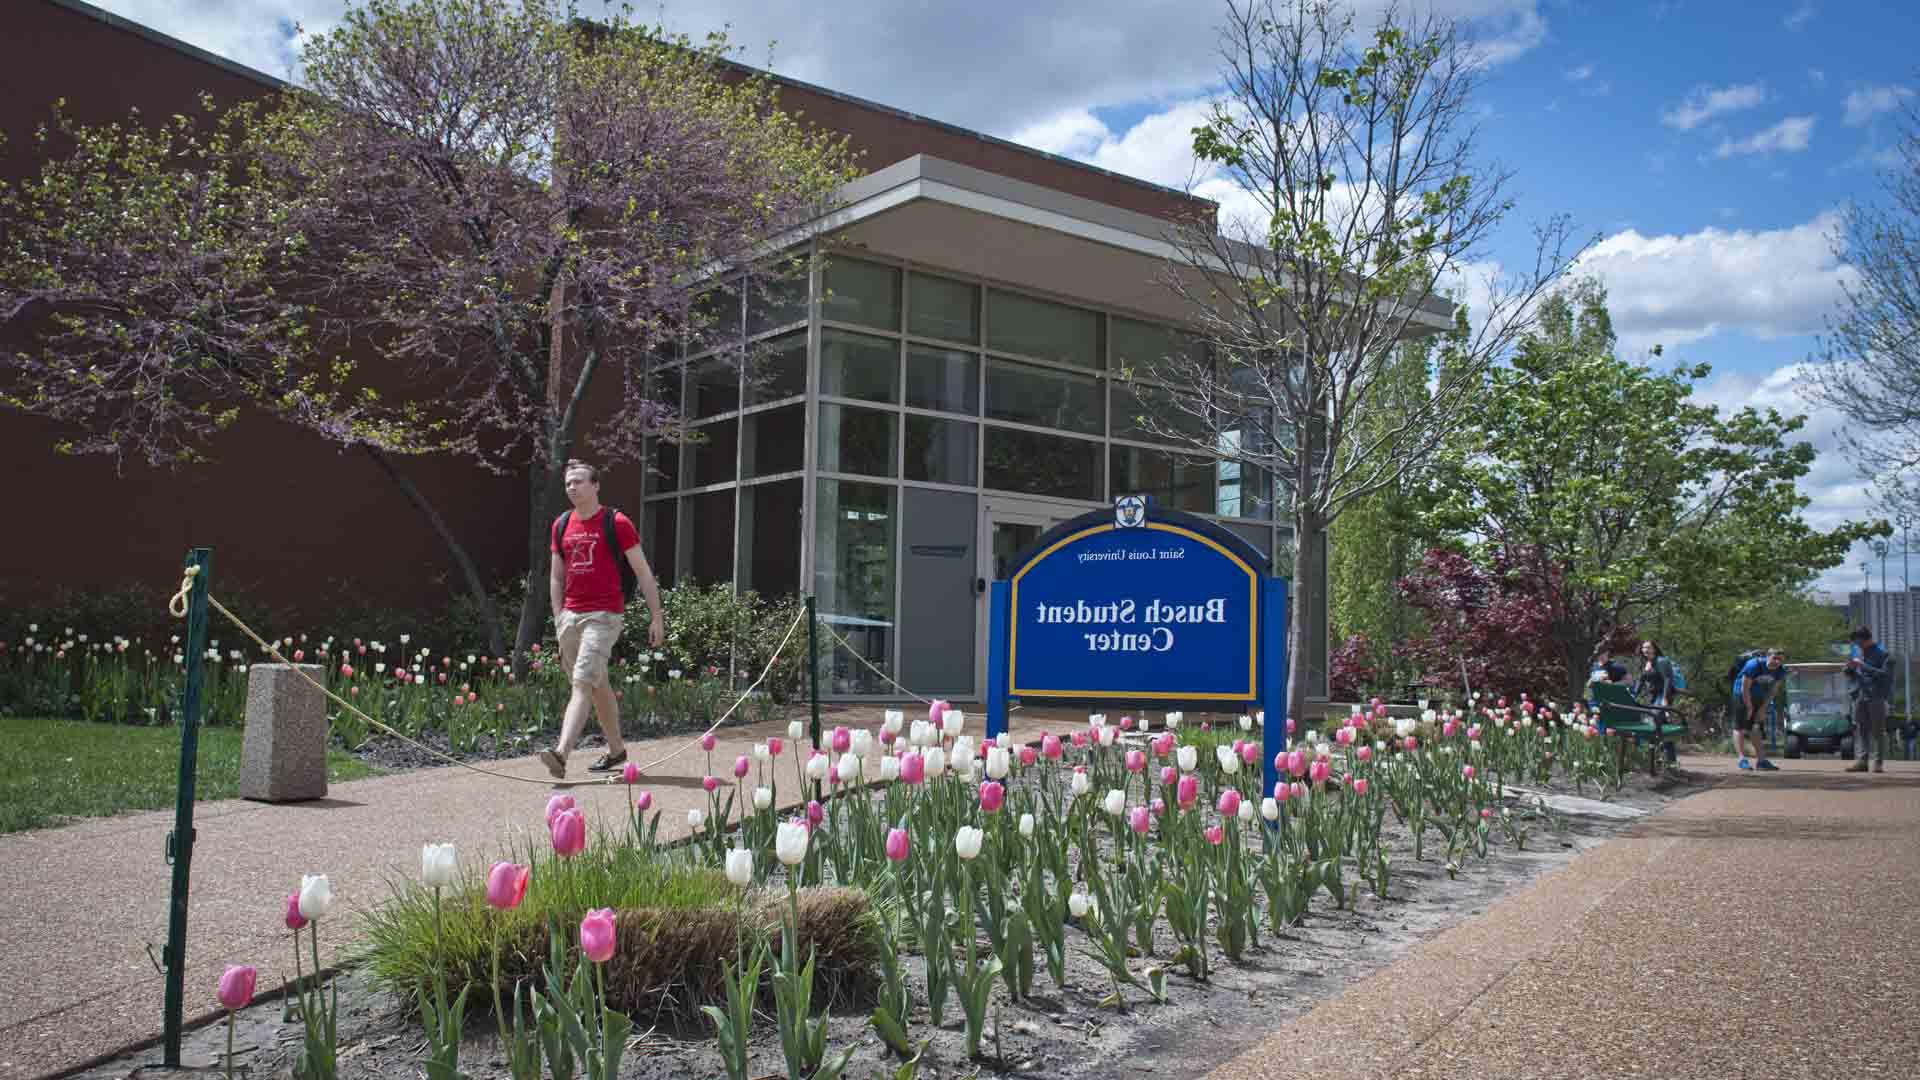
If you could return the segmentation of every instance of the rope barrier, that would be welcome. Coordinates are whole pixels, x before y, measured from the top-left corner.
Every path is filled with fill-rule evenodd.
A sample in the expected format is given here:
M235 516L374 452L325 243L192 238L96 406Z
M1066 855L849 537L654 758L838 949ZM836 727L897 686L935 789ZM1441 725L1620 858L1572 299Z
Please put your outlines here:
M548 787L574 787L613 783L620 775L611 771L603 777L575 781L521 776L481 767L423 744L364 712L309 675L301 664L293 663L280 653L276 645L265 640L217 599L209 595L208 604L229 620L246 636L278 662L286 665L330 700L378 730L435 758L480 774ZM709 728L677 749L640 767L643 772L673 759L722 726L765 679L804 618L804 611L798 613L760 675ZM187 567L179 591L169 600L169 612L177 618L186 616L186 601L199 567Z
M923 704L931 704L933 699L921 696L906 688L869 661L860 651L823 621L822 625L828 635L875 674L905 695Z

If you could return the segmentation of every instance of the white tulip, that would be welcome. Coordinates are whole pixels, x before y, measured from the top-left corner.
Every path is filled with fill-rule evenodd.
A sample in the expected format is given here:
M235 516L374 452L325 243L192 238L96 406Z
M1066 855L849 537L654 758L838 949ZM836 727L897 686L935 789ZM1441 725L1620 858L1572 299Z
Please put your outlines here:
M1071 794L1076 798L1087 794L1090 789L1090 781L1085 771L1076 771L1072 774L1071 783Z
M850 750L856 756L862 758L866 757L871 749L873 742L872 732L866 729L855 729L850 734Z
M965 769L956 768L952 771L955 778L965 784L972 784L977 779L977 771L971 761Z
M932 726L928 721L915 719L910 727L908 740L910 745L917 747L924 747L932 743Z
M969 767L976 754L975 742L971 736L961 735L954 740L950 753L950 760L953 768L958 771Z
M882 731L896 735L900 732L904 723L904 713L900 710L886 710L883 716Z
M929 780L936 779L944 774L947 766L946 755L942 747L936 745L929 748L923 753L923 759L925 770L925 778Z
M1003 749L1012 750L1015 746L1015 742L1010 732L1003 731L1000 735L995 738L994 744Z
M958 736L964 729L966 718L966 714L958 710L948 709L944 714L942 720L942 731L945 736Z
M1031 813L1022 813L1018 823L1018 832L1023 837L1032 837L1035 827L1035 816Z
M1477 740L1470 740L1470 750L1476 753L1481 752L1483 748L1481 741L1476 739Z
M994 780L1003 780L1009 775L1011 764L1011 757L1007 749L995 745L987 751L984 768L987 776Z
M1268 821L1277 821L1280 815L1279 805L1273 797L1267 797L1262 800L1260 811L1263 818Z
M775 853L780 862L789 867L795 866L806 858L809 839L808 828L802 820L778 824L775 842Z
M898 779L900 771L900 759L891 755L881 758L880 767L881 780L892 783Z
M762 742L755 744L752 748L752 753L755 759L762 762L770 761L771 755L769 749L766 743Z
M690 828L697 831L702 827L705 821L706 815L704 810L697 808L687 810L687 820Z
M788 739L790 743L797 745L806 733L806 728L800 720L790 721L787 729Z
M452 886L457 872L457 856L455 844L428 844L422 847L422 876L428 887L439 888Z
M1184 717L1183 712L1177 711L1166 713L1165 720L1165 726L1168 731L1176 731L1182 724Z
M842 755L836 769L836 775L841 783L851 783L860 773L861 763L860 758L850 750Z
M1118 733L1117 729L1109 727L1102 727L1098 729L1098 743L1103 748L1112 746Z
M1118 817L1125 811L1126 805L1124 792L1117 789L1110 789L1103 800L1103 808L1109 815Z
M1197 766L1197 749L1190 745L1184 745L1177 748L1176 753L1176 762L1181 772L1190 773L1194 771Z
M1239 717L1238 722L1240 729L1244 732L1248 732L1252 730L1253 726L1253 716L1244 714Z
M304 875L302 881L299 894L298 907L302 917L314 921L327 917L332 910L334 899L328 878L324 875Z
M728 852L725 864L725 872L729 881L738 886L744 887L750 885L753 879L753 854L749 849L737 848Z
M1104 727L1106 724L1106 717L1104 713L1094 713L1089 716L1089 725L1095 727Z
M1384 753L1387 749L1387 743L1383 740L1376 740L1374 747L1376 753Z
M1081 892L1075 892L1070 895L1068 902L1068 909L1071 916L1076 919L1085 918L1094 908L1093 899L1088 895Z
M1248 823L1252 821L1255 815L1255 810L1254 806L1250 800L1243 800L1239 805L1237 813L1241 822Z
M805 767L805 773L808 778L818 781L825 780L828 774L829 762L826 755L817 751L808 758Z
M1230 745L1220 744L1215 747L1217 764L1224 774L1231 775L1237 773L1239 765L1239 758Z
M971 861L979 856L985 835L981 829L970 826L961 826L955 834L955 851L962 860Z
M773 794L770 788L765 786L758 786L753 793L753 804L756 810L764 811L770 808L773 798Z
M1403 717L1395 719L1394 726L1396 734L1403 739L1414 732L1416 725L1412 718Z

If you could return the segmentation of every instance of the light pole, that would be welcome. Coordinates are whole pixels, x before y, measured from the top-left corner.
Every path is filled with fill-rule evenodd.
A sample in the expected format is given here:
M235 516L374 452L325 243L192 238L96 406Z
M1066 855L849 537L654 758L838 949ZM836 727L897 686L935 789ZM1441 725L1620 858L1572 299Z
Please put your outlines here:
M1901 529L1903 570L1903 599L1906 615L1902 640L1900 644L1904 676L1903 699L1903 721L1911 722L1913 711L1912 684L1913 646L1919 629L1915 625L1914 597L1909 576L1909 531L1914 519L1910 512L1902 511L1896 518Z

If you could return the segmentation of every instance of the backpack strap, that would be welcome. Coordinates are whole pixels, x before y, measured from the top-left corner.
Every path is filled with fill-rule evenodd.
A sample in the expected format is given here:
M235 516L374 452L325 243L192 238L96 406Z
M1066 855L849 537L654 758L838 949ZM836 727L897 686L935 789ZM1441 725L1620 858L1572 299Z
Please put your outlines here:
M551 532L554 550L564 556L565 552L561 544L565 526L573 511L569 510L561 513L555 520Z
M603 525L607 548L616 566L621 582L623 602L631 603L638 591L638 577L626 558L619 544L615 520L618 511L612 507L603 505Z

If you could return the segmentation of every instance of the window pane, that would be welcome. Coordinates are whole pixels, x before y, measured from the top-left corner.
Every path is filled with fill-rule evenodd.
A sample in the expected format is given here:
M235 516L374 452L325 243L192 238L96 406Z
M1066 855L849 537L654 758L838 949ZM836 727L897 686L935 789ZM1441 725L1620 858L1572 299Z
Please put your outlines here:
M892 477L895 473L895 413L820 403L819 468L826 471Z
M881 672L892 672L894 632L894 574L897 533L897 489L891 486L821 479L818 487L815 546L816 579L814 584L820 617ZM828 653L827 682L831 693L883 693L891 690L885 681L844 649L834 645Z
M822 303L822 317L832 321L863 325L896 332L900 326L900 272L894 268L835 256L829 258L824 275L827 294Z
M748 404L759 404L804 395L806 383L806 333L802 331L757 343L752 347L747 374Z
M690 520L690 529L685 541L688 554L687 571L689 579L709 583L727 583L732 581L733 568L735 488L688 497L684 500Z
M1273 517L1272 488L1269 475L1266 470L1257 466L1236 461L1220 460L1217 465L1218 491L1216 513L1223 516L1267 520ZM1220 446L1222 454L1233 453L1238 449L1242 432L1231 431L1221 433Z
M988 316L990 348L1091 368L1102 367L1098 313L997 290L990 292Z
M1168 508L1199 513L1215 513L1214 476L1215 462L1141 448L1114 447L1112 451L1112 495L1144 494L1153 496L1160 505Z
M692 475L689 485L695 487L734 481L736 477L736 464L737 420L729 419L694 429L689 434L699 440L691 447Z
M972 284L916 273L909 277L909 332L916 335L977 344L979 338L979 290Z
M1204 343L1196 336L1168 327L1117 317L1111 319L1111 358L1114 371L1131 371L1137 376L1147 374L1157 367L1174 371L1186 371L1189 363L1206 355Z
M979 409L978 356L972 353L910 345L907 350L906 402L909 406L978 415Z
M651 443L650 461L651 473L649 490L653 492L668 492L677 490L680 486L680 463L681 445L664 439L653 439Z
M799 590L802 480L797 478L742 488L740 507L740 563L736 580L741 590L752 590L764 596L788 596Z
M804 467L804 441L806 408L803 403L751 414L742 418L742 461L745 478L751 478L798 471Z
M735 410L739 407L739 368L732 360L721 357L713 357L695 364L691 373L689 392L693 401L692 418L700 419Z
M896 340L828 330L822 336L820 393L824 396L836 396L891 403L897 400L899 346Z
M963 485L975 484L977 428L975 424L909 414L905 419L906 452L905 473L907 479Z
M989 426L985 436L985 486L1010 491L1096 501L1102 498L1103 476L1102 445L1097 442Z
M659 585L663 588L672 586L676 576L677 530L677 499L663 499L644 504L640 524L643 553L646 557Z
M1103 385L1096 377L989 358L986 382L987 415L992 418L1100 435L1104 431Z
M1166 390L1152 385L1132 383L1115 378L1112 383L1112 433L1114 437L1159 442L1178 442L1180 435L1204 439L1206 424L1177 407ZM1164 431L1171 428L1173 435L1155 434L1149 430L1150 424L1156 424Z
M757 278L748 286L747 305L747 333L751 335L760 334L778 327L804 321L807 317L807 299L808 281L803 269L794 275L770 279L765 277Z

